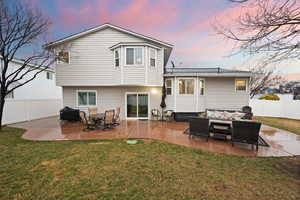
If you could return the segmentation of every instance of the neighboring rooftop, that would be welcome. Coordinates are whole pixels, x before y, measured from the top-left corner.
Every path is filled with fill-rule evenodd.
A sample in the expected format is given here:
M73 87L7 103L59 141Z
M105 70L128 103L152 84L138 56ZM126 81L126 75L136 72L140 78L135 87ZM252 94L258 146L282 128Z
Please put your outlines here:
M202 75L213 76L245 76L247 77L252 76L252 72L250 71L235 70L220 68L203 68L197 67L199 68L194 67L196 68L166 68L165 71L165 76L174 76L178 75L183 76L181 75L194 76Z

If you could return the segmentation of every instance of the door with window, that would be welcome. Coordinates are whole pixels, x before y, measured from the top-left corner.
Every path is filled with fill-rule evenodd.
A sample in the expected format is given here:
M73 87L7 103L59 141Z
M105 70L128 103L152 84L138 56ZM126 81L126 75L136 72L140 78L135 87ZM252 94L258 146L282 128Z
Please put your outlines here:
M126 118L129 119L148 119L149 109L149 94L147 93L126 93Z

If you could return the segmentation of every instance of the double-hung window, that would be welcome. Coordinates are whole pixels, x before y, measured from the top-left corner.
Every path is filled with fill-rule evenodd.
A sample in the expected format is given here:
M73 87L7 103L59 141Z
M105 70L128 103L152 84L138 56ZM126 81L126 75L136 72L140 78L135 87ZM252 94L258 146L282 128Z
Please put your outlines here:
M57 63L60 64L69 64L70 62L70 56L68 51L60 51L59 53L58 51L58 56Z
M200 95L203 96L205 92L205 83L204 79L200 79L199 85Z
M192 95L194 94L194 79L179 79L178 84L178 88L179 86L178 90L179 94L185 95L183 94Z
M236 79L235 82L235 90L238 91L246 91L247 89L247 80L245 79Z
M151 67L155 67L156 65L156 61L157 63L156 58L156 53L157 55L156 49L151 48L149 49L150 53L150 65Z
M143 47L126 47L126 65L143 65Z
M77 91L77 98L78 106L96 106L97 97L95 96L97 96L97 92L96 91L80 90L81 91Z
M119 49L116 49L114 52L115 66L115 67L119 67L120 63L120 54Z
M172 95L172 80L171 79L167 79L165 83L166 93L168 95Z

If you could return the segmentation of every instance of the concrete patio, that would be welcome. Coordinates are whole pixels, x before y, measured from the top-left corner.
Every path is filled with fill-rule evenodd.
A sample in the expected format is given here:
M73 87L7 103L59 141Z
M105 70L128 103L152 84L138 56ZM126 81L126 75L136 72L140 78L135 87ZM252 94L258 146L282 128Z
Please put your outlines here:
M210 152L235 155L248 156L270 157L273 156L291 156L300 155L300 136L289 132L264 125L261 130L260 135L271 147L260 146L258 151L251 149L251 145L237 143L232 147L231 142L219 140L211 139L207 142L202 139L192 139L187 135L182 132L188 127L188 123L187 123L152 121L130 120L132 121L122 121L120 125L111 130L105 130L83 131L83 125L78 122L60 122L57 117L53 117L43 119L30 121L22 123L14 124L11 126L28 129L22 137L27 140L42 141L75 140L94 140L135 138L140 139L146 139L159 140L170 143L185 146Z

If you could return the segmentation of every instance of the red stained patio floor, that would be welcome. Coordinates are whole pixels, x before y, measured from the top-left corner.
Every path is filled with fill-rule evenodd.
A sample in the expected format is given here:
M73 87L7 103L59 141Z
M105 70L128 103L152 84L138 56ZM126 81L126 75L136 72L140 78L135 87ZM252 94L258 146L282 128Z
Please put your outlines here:
M37 141L78 140L95 140L128 138L147 139L159 140L170 143L189 147L206 151L218 153L227 154L246 156L258 156L262 157L279 156L291 156L300 155L300 136L289 132L267 126L262 126L260 135L271 147L260 146L258 151L251 149L251 145L237 143L232 147L231 142L219 140L211 139L207 142L201 138L197 139L192 139L187 135L183 133L186 128L188 128L188 123L178 122L145 121L138 120L122 121L120 125L110 130L104 130L83 131L83 125L78 122L73 123L69 122L60 122L57 117L52 117L50 118L40 119L12 125L12 126L27 129L23 136L24 139Z

